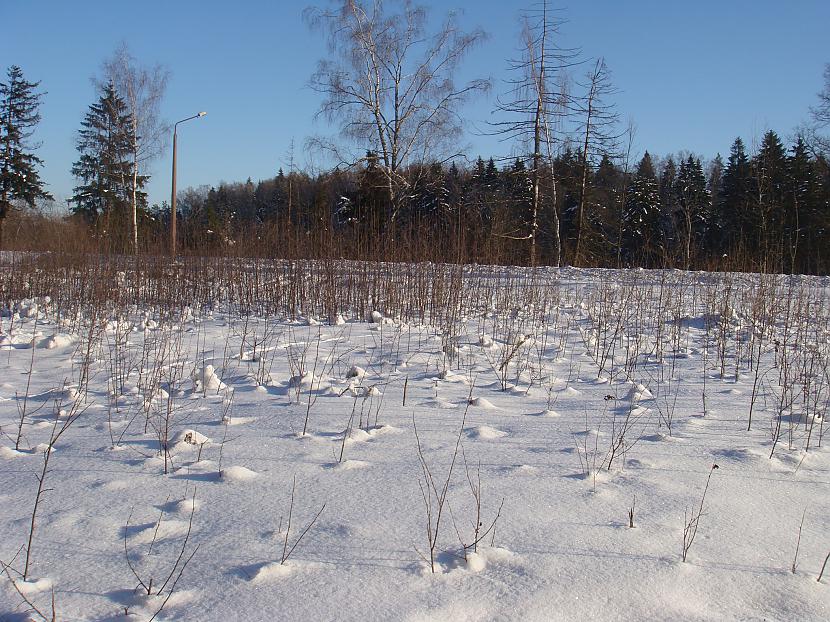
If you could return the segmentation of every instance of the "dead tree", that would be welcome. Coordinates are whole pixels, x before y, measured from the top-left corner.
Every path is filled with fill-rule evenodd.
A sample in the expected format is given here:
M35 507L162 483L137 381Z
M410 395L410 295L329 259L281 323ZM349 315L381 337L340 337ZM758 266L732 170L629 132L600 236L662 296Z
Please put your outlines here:
M580 195L575 228L575 241L572 262L575 266L580 264L585 225L585 213L589 170L592 159L600 155L614 155L617 148L617 141L622 134L616 131L618 116L612 104L608 103L608 98L616 92L610 81L610 73L603 58L599 58L595 63L593 70L587 76L587 81L579 85L586 89L585 96L575 100L576 114L580 117L579 128L582 142Z
M560 225L556 205L556 178L554 170L554 158L559 128L570 107L565 75L568 68L578 64L578 50L560 47L556 42L561 22L552 17L545 0L536 15L523 16L521 59L510 62L510 70L520 76L508 82L510 87L505 99L498 102L497 111L520 118L492 123L495 133L504 135L505 139L517 140L532 148L529 154L533 202L529 231L516 234L513 238L530 240L530 262L534 267L538 260L538 237L543 203L542 186L545 175L549 176L552 251L551 264L558 267L561 261Z

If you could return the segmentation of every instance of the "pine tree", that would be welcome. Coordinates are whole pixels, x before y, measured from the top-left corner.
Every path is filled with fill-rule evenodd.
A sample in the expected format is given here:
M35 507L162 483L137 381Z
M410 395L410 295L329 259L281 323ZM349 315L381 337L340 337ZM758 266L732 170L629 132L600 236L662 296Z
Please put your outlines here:
M77 146L80 156L72 168L72 174L81 182L74 189L72 212L90 223L96 225L111 236L127 239L134 164L130 155L133 142L131 133L134 126L124 101L117 93L113 85L109 83L103 87L98 101L90 106L79 131ZM146 194L142 191L137 193L137 201L140 211L145 211L147 205ZM142 189L148 177L139 175L137 179L138 187Z
M19 66L13 66L8 69L6 82L0 83L0 249L3 242L3 224L11 208L18 202L34 207L36 199L52 199L51 195L45 191L37 169L43 161L31 152L37 145L29 142L40 117L38 110L43 93L36 92L40 82L29 82L24 79L22 71Z

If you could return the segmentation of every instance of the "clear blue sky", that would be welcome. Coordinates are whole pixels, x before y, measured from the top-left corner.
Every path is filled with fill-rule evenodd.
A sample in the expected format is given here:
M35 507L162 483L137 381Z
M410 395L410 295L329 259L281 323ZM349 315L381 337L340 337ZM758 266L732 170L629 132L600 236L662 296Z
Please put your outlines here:
M43 0L0 0L5 28L0 43L0 70L17 63L29 80L39 80L46 94L41 110L43 118L35 137L43 143L38 153L45 161L42 177L62 205L75 184L68 169L76 158L75 135L85 111L96 97L90 79L122 40L126 40L135 56L145 64L163 63L173 73L162 112L172 122L205 109L209 116L180 128L178 187L267 178L286 165L290 141L295 139L295 159L300 167L308 164L303 144L307 135L331 133L325 125L313 119L320 99L306 85L317 60L328 52L319 34L309 32L300 15L306 3L281 0L228 2L179 0L134 2ZM615 97L619 113L637 124L636 150L661 155L685 149L709 158L720 152L725 156L734 137L740 134L749 145L768 128L787 138L806 117L821 87L824 63L830 62L830 1L733 0L676 2L672 0L571 0L561 13L569 22L561 29L565 45L580 46L587 57L604 56L620 93ZM494 96L505 89L507 58L516 57L519 10L533 4L503 0L425 0L436 16L451 7L463 10L463 24L482 27L491 38L464 63L462 77L492 77L493 94L465 108L462 115L481 128L490 117ZM169 199L170 155L154 163L149 191L151 203ZM469 157L507 154L511 149L494 138L469 133Z

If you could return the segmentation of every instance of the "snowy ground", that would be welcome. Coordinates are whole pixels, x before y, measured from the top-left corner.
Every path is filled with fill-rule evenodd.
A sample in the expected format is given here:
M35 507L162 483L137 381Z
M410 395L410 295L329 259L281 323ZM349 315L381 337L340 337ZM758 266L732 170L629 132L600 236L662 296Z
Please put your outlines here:
M452 321L419 324L388 317L384 307L362 316L345 308L338 318L250 316L229 305L180 313L172 321L148 306L70 317L45 298L15 301L0 323L0 558L10 569L0 582L0 621L37 620L22 597L48 616L53 596L59 620L150 620L189 620L830 620L830 569L816 581L830 546L830 435L823 420L830 394L827 282L659 272L617 273L572 270L547 273L525 286L544 296L500 299L501 280L493 276L489 308L474 307L464 292ZM71 422L54 445L36 518L26 581L22 578L35 498L50 436ZM696 536L682 562L684 525L694 519L709 478ZM476 538L476 490L480 491L480 543L464 551ZM434 567L428 562L439 510ZM279 562L310 524L310 528L283 565ZM803 516L796 568L791 572Z

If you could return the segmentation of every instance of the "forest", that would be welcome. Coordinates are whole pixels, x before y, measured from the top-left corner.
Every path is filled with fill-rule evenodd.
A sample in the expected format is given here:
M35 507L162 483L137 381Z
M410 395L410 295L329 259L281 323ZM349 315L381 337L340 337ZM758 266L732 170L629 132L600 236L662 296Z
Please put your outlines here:
M430 30L426 9L407 4L344 1L331 9L309 8L304 14L309 27L328 41L330 56L321 60L308 85L321 96L319 113L340 130L334 138L309 137L302 149L327 154L330 167L305 170L295 165L293 142L290 162L270 178L185 188L176 193L176 253L294 258L315 257L525 265L701 269L826 274L830 265L830 171L827 129L830 118L830 65L810 118L787 139L770 129L760 136L735 137L729 153L699 155L683 149L660 157L633 151L634 127L622 127L606 60L581 58L579 51L556 47L560 24L545 4L522 17L521 58L510 66L515 79L499 87L498 118L486 131L504 138L505 154L460 154L456 147L464 132L463 104L496 86L480 78L458 84L458 65L485 38L481 31L462 31L450 13L442 27ZM158 114L170 73L162 66L143 66L124 43L103 64L96 82L97 95L77 131L78 159L70 166L77 185L65 208L40 210L52 198L38 174L35 134L43 90L13 65L0 86L0 244L5 249L165 254L171 246L171 203L149 203L145 190L151 164L167 149L171 126Z

